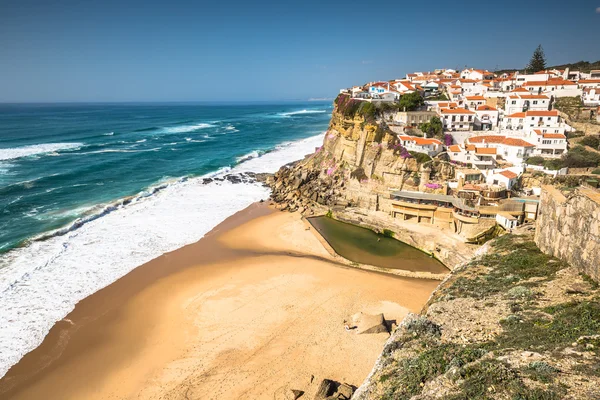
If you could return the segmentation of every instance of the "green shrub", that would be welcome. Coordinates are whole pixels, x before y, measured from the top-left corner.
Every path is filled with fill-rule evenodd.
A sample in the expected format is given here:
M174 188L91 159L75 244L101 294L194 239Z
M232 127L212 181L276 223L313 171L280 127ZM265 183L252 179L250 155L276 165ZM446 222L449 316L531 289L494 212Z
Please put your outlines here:
M409 151L409 152L415 159L419 164L421 164L432 160L430 156L424 153L417 152L415 151Z
M532 156L534 157L529 157L526 161L526 163L532 165L536 165L540 166L543 165L546 160L546 159L540 156Z
M600 168L597 168L593 170L592 173L593 174L600 175Z
M595 153L587 150L582 146L576 146L569 150L567 154L564 157L563 155L562 164L567 167L578 168L597 167L600 163L600 154Z
M600 137L598 136L586 136L578 143L588 146L592 148L597 149L600 147Z

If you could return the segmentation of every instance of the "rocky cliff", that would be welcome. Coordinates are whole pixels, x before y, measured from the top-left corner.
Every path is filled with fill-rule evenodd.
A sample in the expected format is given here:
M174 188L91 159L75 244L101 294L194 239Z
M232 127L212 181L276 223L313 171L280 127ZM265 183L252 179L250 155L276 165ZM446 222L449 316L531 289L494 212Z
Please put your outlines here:
M428 190L424 185L431 181L444 181L454 176L454 167L449 163L439 160L431 160L420 163L398 145L396 137L384 122L385 117L381 114L378 119L369 119L360 115L346 116L336 107L333 112L330 125L325 135L323 145L314 154L299 162L281 169L269 183L272 188L272 198L285 208L292 211L320 205L328 208L352 206L374 211L389 211L389 192L391 188L402 190Z
M566 261L584 273L593 277L596 281L600 281L600 192L590 188L579 188L567 197L554 187L544 185L541 196L540 213L537 220L537 227L535 237L535 241L539 248L546 253Z

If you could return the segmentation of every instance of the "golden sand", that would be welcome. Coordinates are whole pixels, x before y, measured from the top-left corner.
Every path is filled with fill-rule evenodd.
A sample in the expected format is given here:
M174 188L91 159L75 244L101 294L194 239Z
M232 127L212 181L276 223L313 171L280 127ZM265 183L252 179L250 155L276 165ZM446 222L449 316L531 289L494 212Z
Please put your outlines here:
M410 311L418 312L438 283L434 281L400 278L349 268L336 262L296 214L273 212L262 205L255 205L230 218L197 243L164 255L138 268L120 280L79 303L72 313L54 327L42 345L23 359L0 382L0 399L287 399L293 389L303 390L310 399L321 380L327 378L359 386L370 371L387 338L388 334L361 335L345 330L343 321L358 312L373 314L383 312L387 320L399 321Z

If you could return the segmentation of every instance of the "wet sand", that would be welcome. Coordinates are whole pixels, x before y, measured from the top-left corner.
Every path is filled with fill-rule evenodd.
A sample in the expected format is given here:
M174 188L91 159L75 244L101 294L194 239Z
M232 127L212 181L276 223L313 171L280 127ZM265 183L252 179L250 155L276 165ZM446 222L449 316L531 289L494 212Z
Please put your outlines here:
M80 302L72 313L52 329L40 347L28 354L0 380L0 399L224 399L249 398L287 399L293 389L303 390L310 399L321 380L327 378L359 386L371 369L388 334L360 335L345 331L343 321L358 312L375 313L383 312L387 320L400 320L410 311L418 312L439 282L419 279L399 278L345 267L334 260L296 214L273 212L263 204L256 204L224 221L199 242L162 256L136 269L118 281Z

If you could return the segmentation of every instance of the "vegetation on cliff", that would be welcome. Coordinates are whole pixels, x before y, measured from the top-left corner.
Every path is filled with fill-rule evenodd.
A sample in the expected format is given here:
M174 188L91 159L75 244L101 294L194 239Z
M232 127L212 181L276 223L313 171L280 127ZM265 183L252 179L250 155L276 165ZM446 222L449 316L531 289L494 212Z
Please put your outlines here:
M584 399L597 398L600 375L600 294L599 285L566 264L540 252L531 239L531 234L507 235L491 242L489 252L453 272L450 278L439 287L421 316L410 317L396 332L386 346L380 364L366 386L359 391L358 399L527 399Z

